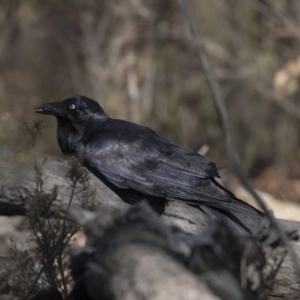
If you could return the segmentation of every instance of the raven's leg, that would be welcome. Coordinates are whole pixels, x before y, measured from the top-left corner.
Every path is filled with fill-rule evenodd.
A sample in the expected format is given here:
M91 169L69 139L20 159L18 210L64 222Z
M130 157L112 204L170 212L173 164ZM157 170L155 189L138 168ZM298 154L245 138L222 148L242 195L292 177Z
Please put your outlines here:
M146 200L153 209L156 212L160 215L162 215L163 214L165 210L165 206L166 202L165 200L161 198L152 197L150 198L146 198Z
M142 201L146 201L151 207L154 211L160 215L164 214L165 209L165 205L167 201L165 199L151 196L143 194L133 190L127 190L125 194L124 193L121 195L121 199L126 203L130 204L134 204L139 202Z
M165 205L167 201L165 199L152 196L144 194L132 189L119 189L114 191L124 202L131 205L137 203L141 201L146 201L152 208L152 209L160 215L164 213L165 209Z

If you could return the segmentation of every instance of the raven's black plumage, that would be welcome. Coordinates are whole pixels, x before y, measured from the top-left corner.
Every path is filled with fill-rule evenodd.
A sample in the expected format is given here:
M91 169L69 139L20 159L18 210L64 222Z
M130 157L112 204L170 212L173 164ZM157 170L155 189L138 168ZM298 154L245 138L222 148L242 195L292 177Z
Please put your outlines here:
M73 96L61 102L43 104L35 108L35 112L54 115L58 120L57 135L59 144L63 153L67 155L74 155L83 159L85 166L111 189L124 201L128 203L134 203L146 198L158 212L163 213L165 200L175 200L184 202L203 211L213 218L217 218L221 215L225 216L237 229L243 232L248 230L239 220L234 213L242 211L250 216L257 217L262 214L251 206L241 201L215 181L214 177L219 177L218 169L215 164L196 152L162 138L149 128L125 121L109 118L97 102L86 97L80 96Z

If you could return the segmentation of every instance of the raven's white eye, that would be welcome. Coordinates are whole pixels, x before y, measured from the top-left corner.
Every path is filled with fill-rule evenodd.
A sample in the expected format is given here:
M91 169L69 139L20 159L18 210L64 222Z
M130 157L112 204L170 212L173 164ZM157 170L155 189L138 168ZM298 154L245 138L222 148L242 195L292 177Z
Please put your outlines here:
M70 110L73 110L77 107L73 104L71 104L69 107Z

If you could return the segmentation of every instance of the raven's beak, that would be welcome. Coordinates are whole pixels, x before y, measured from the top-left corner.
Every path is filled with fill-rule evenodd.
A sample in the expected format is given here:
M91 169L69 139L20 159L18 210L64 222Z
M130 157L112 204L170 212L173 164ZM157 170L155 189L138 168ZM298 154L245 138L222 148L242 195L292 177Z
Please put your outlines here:
M48 103L42 104L34 108L34 112L42 114L47 114L52 115L58 117L65 117L65 109L64 105L60 102L54 102L52 103Z

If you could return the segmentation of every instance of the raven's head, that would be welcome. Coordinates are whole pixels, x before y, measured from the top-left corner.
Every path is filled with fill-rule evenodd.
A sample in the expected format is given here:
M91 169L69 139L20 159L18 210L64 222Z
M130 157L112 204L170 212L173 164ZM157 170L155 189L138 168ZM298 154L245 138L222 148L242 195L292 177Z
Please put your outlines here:
M68 155L81 154L84 141L88 137L90 133L98 129L108 117L99 104L95 101L86 97L77 95L66 99L60 102L46 103L35 107L34 112L43 114L54 115L57 119L57 134L58 142L64 154Z
M64 100L60 102L55 102L42 104L34 108L34 112L38 113L51 115L55 116L60 120L67 123L71 123L71 124L84 122L86 120L91 116L95 116L102 117L107 116L100 105L95 101L86 97L77 95L78 96L73 96Z

